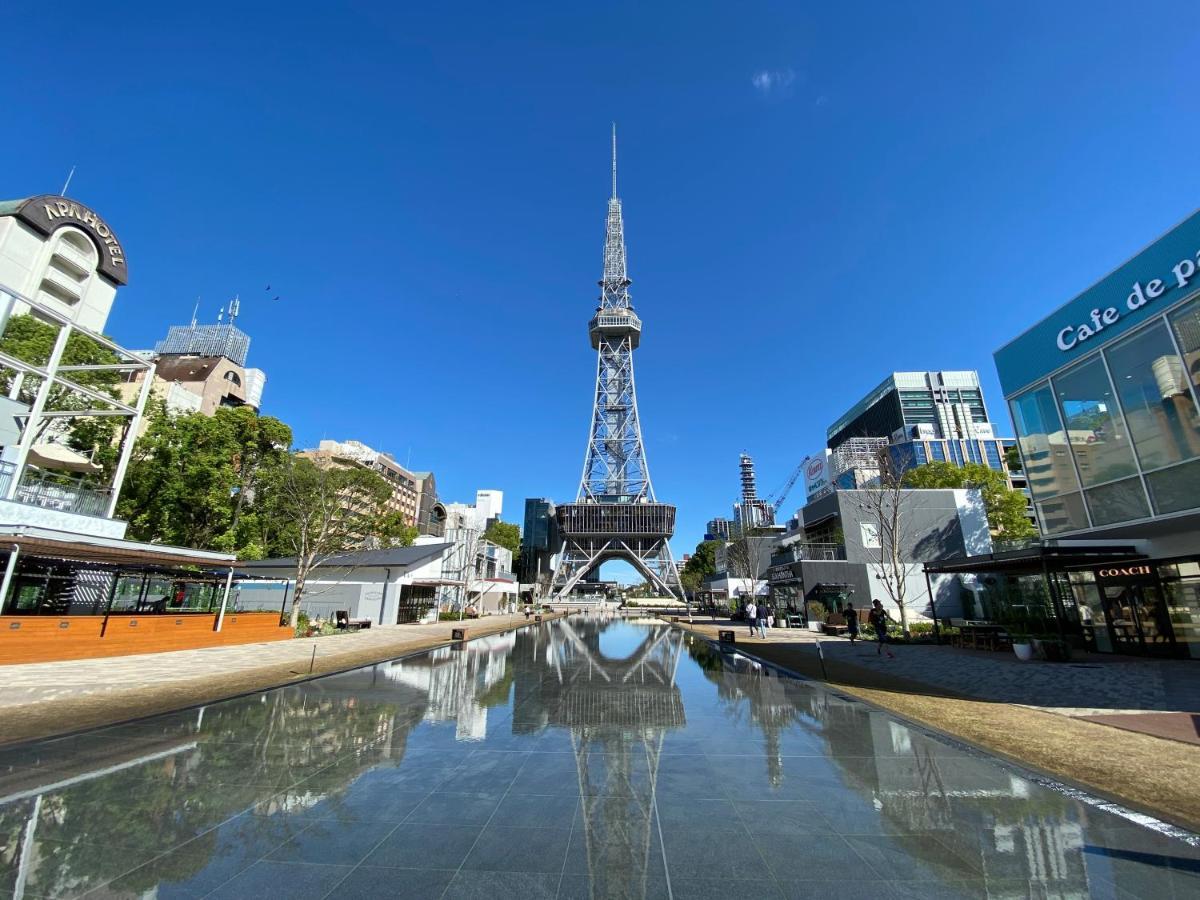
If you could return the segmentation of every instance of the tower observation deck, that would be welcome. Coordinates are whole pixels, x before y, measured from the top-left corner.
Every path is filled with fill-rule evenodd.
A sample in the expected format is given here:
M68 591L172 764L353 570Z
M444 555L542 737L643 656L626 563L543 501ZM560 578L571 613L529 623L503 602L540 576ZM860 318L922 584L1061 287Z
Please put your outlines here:
M591 347L597 351L597 374L589 441L576 502L557 506L556 518L564 543L550 592L555 599L566 598L578 583L608 560L620 559L631 563L645 579L665 595L683 598L678 572L668 544L675 525L675 506L656 501L646 461L635 390L633 352L640 344L642 323L633 308L629 291L621 202L617 195L616 139L614 126L612 152L612 192L608 207L600 300L588 328Z

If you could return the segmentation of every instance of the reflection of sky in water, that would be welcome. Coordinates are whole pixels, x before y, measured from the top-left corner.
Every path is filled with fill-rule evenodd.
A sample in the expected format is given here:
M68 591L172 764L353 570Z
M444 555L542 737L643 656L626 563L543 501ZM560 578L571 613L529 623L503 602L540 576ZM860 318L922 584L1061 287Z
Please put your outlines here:
M385 896L604 897L738 896L1163 897L1200 896L1200 849L1044 788L978 754L962 751L864 705L721 652L675 629L574 615L563 621L137 723L0 751L0 897L75 896L100 887L107 897Z
M644 640L646 633L646 627L632 624L619 620L615 620L603 628L599 635L599 650L602 655L612 660L618 660L628 658Z

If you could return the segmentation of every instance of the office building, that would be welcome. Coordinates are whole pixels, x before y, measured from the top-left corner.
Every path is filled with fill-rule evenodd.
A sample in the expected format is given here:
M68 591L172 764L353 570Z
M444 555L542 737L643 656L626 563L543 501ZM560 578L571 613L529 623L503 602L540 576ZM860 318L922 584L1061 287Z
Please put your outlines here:
M458 503L445 503L447 522L450 527L463 528L470 528L483 532L493 523L500 520L503 508L503 492L495 489L485 489L476 491L476 498L474 504Z
M419 502L419 481L417 476L396 462L390 454L378 451L358 441L344 441L322 440L316 449L301 450L297 455L310 459L318 465L332 465L342 468L359 467L373 471L383 477L392 491L386 505L387 511L399 513L407 524L415 526L418 520Z
M518 574L521 585L536 585L547 584L557 562L556 557L561 547L561 539L558 533L554 502L545 498L527 498L525 502Z
M835 451L849 439L867 437L885 437L891 439L900 431L910 437L946 438L951 439L989 438L993 436L977 373L973 371L934 371L930 372L894 372L829 427L827 447Z
M722 517L718 517L708 521L704 537L704 541L711 541L715 540L724 541L728 541L730 538L732 524L730 520Z

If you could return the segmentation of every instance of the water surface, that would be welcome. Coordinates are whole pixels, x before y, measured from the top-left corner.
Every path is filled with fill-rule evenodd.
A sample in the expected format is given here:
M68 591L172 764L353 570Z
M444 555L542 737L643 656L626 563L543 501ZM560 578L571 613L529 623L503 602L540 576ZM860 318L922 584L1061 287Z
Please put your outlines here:
M188 711L0 751L0 897L360 897L685 898L834 897L1171 898L1200 897L1200 849L1034 782L986 756L916 730L869 706L715 650L709 643L658 623L575 616L543 625Z

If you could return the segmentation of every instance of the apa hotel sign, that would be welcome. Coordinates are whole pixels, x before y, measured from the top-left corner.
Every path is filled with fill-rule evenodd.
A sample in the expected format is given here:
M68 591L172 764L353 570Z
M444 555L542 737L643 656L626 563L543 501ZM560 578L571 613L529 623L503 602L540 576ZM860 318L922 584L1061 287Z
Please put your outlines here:
M995 361L1005 397L1012 397L1074 360L1094 352L1099 347L1200 291L1200 212L1194 213L1122 265L995 352Z
M69 225L79 229L88 235L96 246L99 254L98 271L111 281L124 286L127 282L127 269L124 251L120 242L107 223L91 209L75 201L56 195L43 195L24 200L14 213L17 218L38 232L48 237L60 228Z

